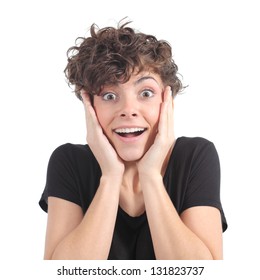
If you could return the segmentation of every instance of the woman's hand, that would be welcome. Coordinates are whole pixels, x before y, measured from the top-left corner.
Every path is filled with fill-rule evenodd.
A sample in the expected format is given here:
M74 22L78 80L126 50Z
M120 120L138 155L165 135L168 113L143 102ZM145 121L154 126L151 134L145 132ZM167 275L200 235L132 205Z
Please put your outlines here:
M174 130L173 111L174 107L171 89L168 85L164 91L163 98L163 102L161 106L160 116L158 126L158 131L154 143L142 158L137 164L139 175L145 175L149 176L158 174L162 175L165 167L164 164L166 159L173 147L175 142Z
M115 177L118 179L123 176L124 172L124 164L118 156L116 152L104 134L102 129L97 118L95 111L91 103L89 95L87 92L82 90L81 92L81 96L83 100L85 111L86 116L87 134L87 142L99 164L102 171L102 176L109 177Z

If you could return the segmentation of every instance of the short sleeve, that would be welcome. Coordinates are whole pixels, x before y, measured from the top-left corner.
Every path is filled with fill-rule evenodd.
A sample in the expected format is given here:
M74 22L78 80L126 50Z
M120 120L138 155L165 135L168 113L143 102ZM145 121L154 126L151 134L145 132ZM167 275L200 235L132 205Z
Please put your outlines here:
M40 199L39 204L42 209L47 212L48 210L48 197L52 196L64 199L75 203L80 205L79 193L77 185L76 180L75 168L73 166L70 154L69 144L64 144L56 149L52 154L49 160L47 171L47 175L45 188Z
M186 191L185 196L184 204L182 210L195 206L211 206L215 207L219 209L221 214L223 231L227 230L227 224L225 216L223 211L221 202L220 197L220 166L219 157L216 149L213 143L209 141L207 141L197 146L195 150L192 158L190 174Z

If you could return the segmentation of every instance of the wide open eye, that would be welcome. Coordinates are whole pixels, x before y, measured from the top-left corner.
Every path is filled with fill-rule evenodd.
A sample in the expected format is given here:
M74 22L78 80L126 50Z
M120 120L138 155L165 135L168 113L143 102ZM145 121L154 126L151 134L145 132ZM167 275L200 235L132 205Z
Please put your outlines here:
M108 93L105 93L101 95L103 100L108 101L112 101L116 100L117 96L117 95L111 92L106 92Z
M146 89L147 90L143 90L140 95L142 98L149 98L154 96L154 95L153 91Z

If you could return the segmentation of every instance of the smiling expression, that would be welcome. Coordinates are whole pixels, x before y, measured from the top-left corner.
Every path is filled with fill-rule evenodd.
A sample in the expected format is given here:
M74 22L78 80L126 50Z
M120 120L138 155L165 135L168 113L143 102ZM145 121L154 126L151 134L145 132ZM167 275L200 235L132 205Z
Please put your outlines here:
M95 95L93 103L98 119L104 133L123 161L136 161L140 159L150 147L153 143L157 133L158 124L164 87L159 75L148 72L141 72L136 75L132 75L129 81L123 84L104 86L99 95Z

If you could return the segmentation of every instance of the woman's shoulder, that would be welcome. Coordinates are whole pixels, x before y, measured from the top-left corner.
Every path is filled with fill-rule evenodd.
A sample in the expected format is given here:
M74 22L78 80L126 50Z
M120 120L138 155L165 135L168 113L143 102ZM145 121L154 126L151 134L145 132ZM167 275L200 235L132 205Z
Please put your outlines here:
M87 144L77 144L69 143L65 143L60 145L54 149L51 155L51 159L52 158L63 160L65 159L78 160L85 160L89 161L90 160L94 160L95 158L91 150Z
M53 153L86 153L91 153L91 151L88 145L86 144L77 144L71 143L67 142L69 143L65 143L58 146L53 150Z
M178 138L177 138L175 146L181 148L185 147L186 149L190 149L192 150L198 148L202 148L208 146L214 146L213 142L205 138L201 137L190 137L182 136Z
M215 146L213 142L205 138L201 137L189 137L183 136L178 138L177 138L174 149L174 152L175 156L183 158L183 157L188 158L200 157L205 155L208 156L212 155L216 155L217 153Z

